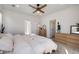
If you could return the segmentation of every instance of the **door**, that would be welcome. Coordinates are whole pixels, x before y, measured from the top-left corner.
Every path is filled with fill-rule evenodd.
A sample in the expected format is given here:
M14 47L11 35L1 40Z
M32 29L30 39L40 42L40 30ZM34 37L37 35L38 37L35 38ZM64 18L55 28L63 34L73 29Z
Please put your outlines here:
M54 38L55 37L56 27L56 20L51 20L50 23L50 38Z

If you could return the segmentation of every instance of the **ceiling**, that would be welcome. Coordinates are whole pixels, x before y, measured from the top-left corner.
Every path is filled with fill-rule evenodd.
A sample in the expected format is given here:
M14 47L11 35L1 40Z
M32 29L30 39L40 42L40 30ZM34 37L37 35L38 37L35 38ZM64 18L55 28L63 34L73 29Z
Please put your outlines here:
M38 14L33 14L33 11L36 10L28 6L28 4L17 4L19 5L18 9L17 7L12 7L12 5L10 4L4 4L0 6L2 6L2 7L8 10L11 10L19 12L26 13L30 15L36 15ZM74 4L47 4L47 6L41 10L45 11L45 13L41 15L49 15L49 14L62 10L67 8L70 7L74 6ZM33 6L36 6L34 3Z

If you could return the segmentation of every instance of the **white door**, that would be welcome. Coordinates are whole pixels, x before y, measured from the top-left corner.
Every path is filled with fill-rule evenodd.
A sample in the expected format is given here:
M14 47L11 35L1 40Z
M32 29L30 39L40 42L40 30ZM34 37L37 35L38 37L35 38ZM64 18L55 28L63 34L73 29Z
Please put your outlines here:
M56 20L51 20L50 23L50 38L53 38L55 36L56 28Z

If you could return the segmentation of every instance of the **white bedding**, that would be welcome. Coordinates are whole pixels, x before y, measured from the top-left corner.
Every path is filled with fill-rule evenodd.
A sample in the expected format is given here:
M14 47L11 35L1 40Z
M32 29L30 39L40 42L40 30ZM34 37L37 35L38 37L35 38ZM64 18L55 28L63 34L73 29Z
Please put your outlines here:
M48 53L46 52L51 52L52 50L56 50L57 48L57 46L54 42L47 38L36 35L22 35L24 36L20 35L16 35L15 38L14 43L15 41L14 48L14 53L16 54L20 54L18 53L22 54L20 53L25 54L23 53L28 54L41 54L45 52Z
M26 40L23 39L25 39L24 36L18 35L16 35L14 41L14 52L12 53L17 54L28 54L32 53L32 49L30 45L28 44Z
M40 36L36 35L14 35L14 36L10 34L2 34L0 37L0 50L8 51L12 51L12 53L17 54L40 54L50 52L53 50L56 50L57 49L57 45L50 39ZM14 43L14 44L13 45L13 43Z

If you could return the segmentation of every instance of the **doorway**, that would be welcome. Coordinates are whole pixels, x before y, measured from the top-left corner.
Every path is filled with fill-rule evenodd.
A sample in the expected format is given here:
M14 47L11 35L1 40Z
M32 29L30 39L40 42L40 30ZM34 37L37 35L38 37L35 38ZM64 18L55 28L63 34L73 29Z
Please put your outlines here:
M31 22L29 21L25 21L25 34L31 34Z

